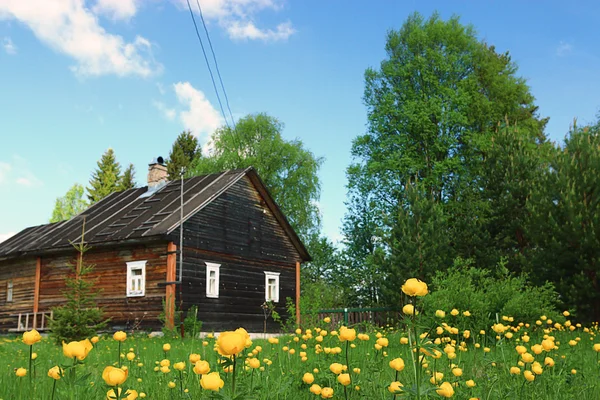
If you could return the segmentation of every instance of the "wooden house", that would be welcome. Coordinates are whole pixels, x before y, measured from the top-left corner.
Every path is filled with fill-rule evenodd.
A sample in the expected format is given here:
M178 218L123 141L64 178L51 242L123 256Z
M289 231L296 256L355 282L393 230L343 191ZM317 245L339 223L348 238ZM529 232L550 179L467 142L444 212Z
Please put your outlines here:
M262 305L271 300L280 314L287 315L285 307L286 298L292 298L298 305L301 263L310 260L308 252L269 193L254 169L237 170L190 178L182 181L166 182L166 168L160 161L149 165L148 186L111 194L71 220L27 228L4 242L0 243L0 330L45 329L51 309L64 303L65 276L70 271L67 265L75 260L76 253L70 242L81 241L82 225L85 218L85 240L91 248L84 261L95 266L91 279L97 279L97 286L101 291L98 302L113 329L160 328L159 315L164 312L168 323L172 326L175 309L187 310L193 305L198 306L198 319L203 321L203 331L222 330L244 327L249 331L262 332L264 320ZM268 331L278 330L278 325L269 318ZM183 239L180 234L183 220Z

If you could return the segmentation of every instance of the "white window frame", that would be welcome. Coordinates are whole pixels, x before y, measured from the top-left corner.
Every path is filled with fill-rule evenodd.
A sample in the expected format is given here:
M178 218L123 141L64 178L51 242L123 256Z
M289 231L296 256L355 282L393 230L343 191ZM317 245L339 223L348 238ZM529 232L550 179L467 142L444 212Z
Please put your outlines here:
M127 297L141 297L145 296L146 270L146 265L147 261L134 261L130 262L127 262L127 270L126 293ZM133 279L133 270L142 270L140 290L131 290L130 287L131 280Z
M264 271L265 277L265 301L271 301L275 303L279 302L280 286L280 273L276 272L274 272ZM274 298L269 298L268 291L269 283L269 279L275 279L275 289L276 287L275 293L276 291L275 296L272 297Z
M205 262L206 266L206 297L211 298L219 298L220 271L220 264L209 262ZM211 270L215 272L215 292L210 292L210 274Z
M7 281L7 289L6 302L13 302L13 294L14 286L13 281L12 279Z

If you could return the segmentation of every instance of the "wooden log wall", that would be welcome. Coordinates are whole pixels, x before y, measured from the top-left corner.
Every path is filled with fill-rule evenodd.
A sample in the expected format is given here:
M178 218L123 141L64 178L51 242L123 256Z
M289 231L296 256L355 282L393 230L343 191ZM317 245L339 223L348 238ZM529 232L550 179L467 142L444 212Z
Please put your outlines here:
M94 264L94 271L87 278L97 280L97 288L102 289L98 299L98 305L104 309L105 316L112 319L108 325L117 328L129 329L138 323L140 327L161 328L157 317L163 310L162 302L165 296L165 287L157 285L166 281L167 242L148 245L138 245L134 247L125 248L90 250L84 257L84 264ZM68 263L75 261L76 253L42 258L39 303L39 311L46 311L55 306L63 304L65 299L61 292L65 289L64 276L70 273ZM146 269L145 297L126 297L126 288L127 262L147 260Z
M13 314L33 312L34 300L34 293L36 266L37 259L34 257L0 261L0 331L5 331L12 328L16 328L17 318L10 316ZM7 302L7 283L11 279L13 283L13 302Z
M183 295L183 309L187 310L193 305L198 306L198 319L202 321L202 331L216 331L236 329L242 327L252 332L263 332L264 315L261 306L265 301L265 271L280 273L279 280L280 284L279 301L276 305L276 310L282 317L287 318L286 305L286 297L295 298L295 265L284 265L280 263L254 261L231 257L184 247L184 255L183 272L184 276ZM220 264L219 279L219 298L206 297L206 262L210 262ZM267 327L268 332L280 331L280 325L269 317Z

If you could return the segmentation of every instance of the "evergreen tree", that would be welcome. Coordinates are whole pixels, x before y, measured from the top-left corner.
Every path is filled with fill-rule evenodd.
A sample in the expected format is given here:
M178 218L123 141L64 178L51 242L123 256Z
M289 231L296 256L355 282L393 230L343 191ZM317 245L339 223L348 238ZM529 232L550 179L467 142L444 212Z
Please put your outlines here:
M122 191L135 188L136 187L135 178L135 170L133 164L129 164L129 165L119 180L118 191Z
M84 194L84 187L79 184L74 184L67 192L64 196L56 199L55 206L50 221L52 223L70 219L85 210L88 206L87 201L83 198Z
M169 158L167 162L167 167L168 179L171 181L176 180L180 178L181 170L182 168L187 171L192 161L197 157L201 157L201 152L199 147L198 140L190 131L184 131L176 139L169 154Z
M92 173L92 177L90 180L90 185L87 190L90 204L94 204L110 194L119 190L119 183L121 179L121 169L120 165L116 160L113 149L109 148L97 163L97 169Z

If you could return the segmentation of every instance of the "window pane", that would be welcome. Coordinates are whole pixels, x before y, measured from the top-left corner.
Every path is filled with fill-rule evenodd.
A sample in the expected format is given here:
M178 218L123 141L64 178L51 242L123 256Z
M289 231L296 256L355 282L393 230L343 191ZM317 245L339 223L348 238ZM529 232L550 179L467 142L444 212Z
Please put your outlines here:
M215 278L216 276L216 271L214 270L210 270L209 273L210 278Z
M133 274L131 275L137 276L141 276L142 274L142 270L140 269L132 269L131 273Z

